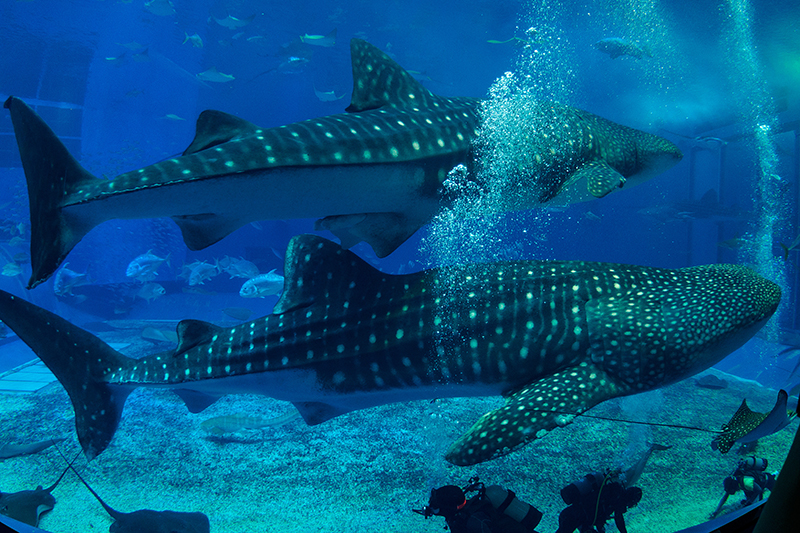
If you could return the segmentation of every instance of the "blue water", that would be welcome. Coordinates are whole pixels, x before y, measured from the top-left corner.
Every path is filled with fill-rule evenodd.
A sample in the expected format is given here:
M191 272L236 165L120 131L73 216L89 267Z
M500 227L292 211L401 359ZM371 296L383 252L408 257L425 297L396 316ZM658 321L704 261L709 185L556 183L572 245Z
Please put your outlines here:
M344 111L352 88L348 40L361 37L390 54L402 67L414 71L425 87L440 95L486 97L506 71L514 72L522 92L582 108L619 123L664 136L680 146L685 158L675 167L640 186L592 202L555 209L503 215L495 219L491 257L604 261L675 268L717 262L748 263L783 287L782 309L765 334L722 362L718 368L774 388L794 385L788 376L797 361L776 355L787 345L800 344L800 321L796 315L799 253L793 249L784 261L781 246L797 238L799 73L798 65L800 5L793 1L672 2L649 0L491 2L482 0L381 2L348 0L340 2L173 1L174 13L160 16L145 8L143 0L3 1L0 8L0 98L14 95L30 102L88 171L107 178L180 154L193 139L195 118L205 109L219 109L267 128ZM231 320L221 309L246 306L255 317L269 314L278 297L243 299L237 294L244 280L221 274L192 291L179 276L182 264L242 256L264 272L283 269L283 251L292 235L313 231L313 220L264 221L241 228L217 244L196 252L187 251L176 225L165 220L111 220L92 230L66 258L71 271L88 272L92 283L75 288L73 296L55 296L52 279L30 292L24 289L31 267L23 263L21 275L0 277L0 289L19 294L79 325L114 320L200 319L218 322ZM30 228L25 181L7 111L0 118L0 267L27 250ZM364 243L353 248L377 268L392 273L416 271L436 261L424 253L435 229L424 228L392 255L380 261ZM159 269L156 280L167 294L150 302L134 296L141 287L124 275L129 261L148 251L171 259ZM610 36L646 43L652 57L611 59L592 44ZM336 45L324 47L297 44L300 34L326 34L336 28ZM212 68L233 77L233 81L201 83L195 75ZM229 15L253 21L236 30L215 21ZM530 47L491 43L514 37L534 42ZM322 102L314 90L345 98ZM291 68L281 64L299 55L302 64ZM203 47L183 40L196 32ZM737 239L735 250L719 245Z

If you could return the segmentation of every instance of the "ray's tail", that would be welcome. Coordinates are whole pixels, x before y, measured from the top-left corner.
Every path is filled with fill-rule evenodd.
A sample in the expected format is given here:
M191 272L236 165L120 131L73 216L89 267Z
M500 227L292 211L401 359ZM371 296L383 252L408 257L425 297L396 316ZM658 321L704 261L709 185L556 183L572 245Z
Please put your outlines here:
M28 289L34 288L52 275L69 252L94 225L83 223L62 214L61 203L65 195L78 192L87 185L101 180L84 169L72 156L50 128L28 105L18 98L11 96L4 102L4 107L9 110L26 178L29 198L31 229L31 255L32 275L28 283Z
M133 387L108 384L103 377L128 364L131 359L121 354L90 333L43 309L4 291L0 291L0 319L18 335L40 358L53 373L66 390L74 407L77 436L87 458L91 460L107 447L117 428L125 401Z

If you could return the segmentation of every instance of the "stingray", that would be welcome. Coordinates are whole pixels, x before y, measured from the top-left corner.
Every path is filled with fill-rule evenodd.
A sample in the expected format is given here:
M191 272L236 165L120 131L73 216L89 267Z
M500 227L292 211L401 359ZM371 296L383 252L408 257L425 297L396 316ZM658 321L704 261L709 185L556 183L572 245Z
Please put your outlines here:
M44 490L40 484L35 490L29 490L12 493L4 493L0 492L0 514L2 514L29 525L38 526L42 514L53 509L55 505L56 501L51 492L55 489L70 467L68 466L54 483L48 488Z
M105 503L74 468L70 465L69 467L114 520L109 529L109 533L210 533L210 524L207 516L199 512L192 512L156 511L147 509L126 513L115 510Z
M714 450L718 449L723 453L727 453L735 443L745 444L754 442L759 439L777 432L786 427L797 414L787 410L788 393L784 390L780 390L775 406L769 413L760 413L750 410L745 399L729 422L722 427L722 433L714 437L711 445Z

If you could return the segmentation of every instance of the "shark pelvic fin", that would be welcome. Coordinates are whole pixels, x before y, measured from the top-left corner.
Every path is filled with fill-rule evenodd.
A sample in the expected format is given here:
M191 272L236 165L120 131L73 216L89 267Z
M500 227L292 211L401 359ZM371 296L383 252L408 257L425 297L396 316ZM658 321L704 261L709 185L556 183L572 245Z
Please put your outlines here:
M303 418L307 425L311 426L320 424L338 416L346 413L350 411L349 409L342 409L335 406L320 402L298 402L293 404Z
M211 213L206 214L173 216L173 221L179 226L185 243L189 249L194 251L203 249L219 241L248 222L234 217L228 217Z
M66 390L74 408L76 429L81 446L88 460L93 459L107 447L117 428L125 401L133 387L111 385L102 380L103 373L123 366L129 359L113 349L97 337L52 313L8 293L0 290L0 315L5 323L29 346L53 373Z
M255 134L260 128L250 122L230 114L214 110L205 110L199 116L196 123L196 136L188 148L183 152L184 156L198 152L230 141L238 137L244 137Z
M84 169L72 156L50 128L28 105L18 98L10 96L3 105L10 113L26 178L29 197L31 229L31 256L32 274L27 287L31 290L52 275L69 252L93 226L100 222L80 224L61 213L61 202L65 196L81 189L87 184L101 180Z
M335 243L314 235L305 234L293 237L289 243L286 251L284 270L284 286L281 297L274 307L273 314L280 314L314 305L318 296L328 293L332 299L337 294L347 293L348 298L353 299L372 294L376 285L384 278L392 276L380 272L353 253L343 249Z
M360 112L388 106L397 107L426 107L438 98L425 88L404 69L381 50L365 41L358 39L352 39L350 45L354 86L350 105L345 110L349 112Z
M400 213L370 213L362 214L329 216L319 220L315 224L315 230L328 230L340 239L343 248L348 249L362 241L366 242L371 246L378 257L383 258L389 255L416 232L422 225L411 221L404 215Z
M603 370L592 365L583 364L578 367L569 368L528 385L507 396L506 404L500 408L485 414L463 435L451 446L446 455L446 459L455 465L466 466L486 461L507 454L526 443L541 437L553 429L567 425L578 415L601 402L618 395L620 390Z

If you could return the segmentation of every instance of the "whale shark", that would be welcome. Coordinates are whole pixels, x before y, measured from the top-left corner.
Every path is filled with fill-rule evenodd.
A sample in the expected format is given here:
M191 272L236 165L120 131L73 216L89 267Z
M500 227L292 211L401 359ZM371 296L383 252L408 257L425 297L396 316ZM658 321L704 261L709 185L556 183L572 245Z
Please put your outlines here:
M475 464L503 455L566 424L593 406L608 399L650 390L687 378L715 364L754 335L773 314L780 300L780 288L743 265L711 265L672 269L575 261L517 261L481 263L446 271L450 266L402 275L384 274L333 242L314 235L295 236L286 251L284 289L271 315L227 329L197 320L184 320L177 325L178 345L174 351L133 359L121 354L90 333L18 297L0 291L0 318L40 357L65 388L74 406L77 435L87 459L106 449L117 428L127 395L137 387L173 388L192 412L199 412L225 394L253 393L291 402L310 426L352 411L395 402L435 398L503 395L505 405L487 414L452 445L445 458L457 465ZM443 298L436 284L460 276L458 290Z
M480 98L445 97L432 94L387 55L365 41L353 39L351 45L354 86L347 112L265 129L235 116L209 109L199 114L195 138L182 155L105 180L94 177L73 158L45 122L19 98L9 96L4 105L9 110L26 177L30 202L32 274L27 287L33 288L51 276L74 246L95 226L109 219L171 217L180 228L187 247L196 251L215 243L243 225L258 220L317 218L316 229L332 231L346 248L365 240L380 258L388 255L437 214L442 206L442 185L451 169L460 164L474 166L473 140L479 127ZM666 139L614 123L590 113L557 103L543 102L531 128L530 146L517 147L531 156L516 178L519 197L508 204L513 210L525 209L561 198L569 202L601 197L621 187L631 187L673 166L682 156L680 150Z

